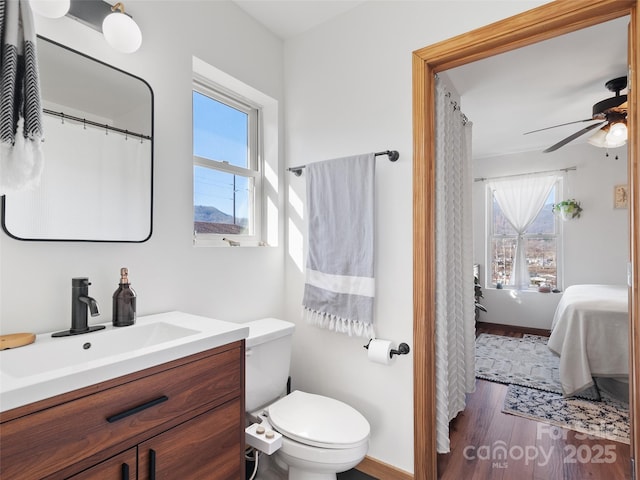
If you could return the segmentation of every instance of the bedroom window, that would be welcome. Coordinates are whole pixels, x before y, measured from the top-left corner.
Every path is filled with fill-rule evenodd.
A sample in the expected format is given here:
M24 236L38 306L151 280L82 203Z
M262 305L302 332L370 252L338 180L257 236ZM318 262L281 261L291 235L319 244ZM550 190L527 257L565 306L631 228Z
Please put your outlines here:
M199 243L220 241L234 242L257 241L261 226L261 190L262 180L259 149L259 110L243 100L220 92L200 82L194 82L192 95L193 107L193 150L194 242Z
M557 202L560 197L561 179L556 179L549 193L543 199L543 206L526 228L523 234L523 241L528 277L520 288L536 288L544 283L552 288L561 285L559 264L560 265L561 236L559 220L552 212L552 205ZM488 185L487 191L488 205L488 259L487 263L490 267L487 271L489 284L494 287L500 284L507 288L516 286L513 277L513 271L516 255L516 247L518 240L518 234L516 230L508 220L506 215L496 199L496 194L492 186Z

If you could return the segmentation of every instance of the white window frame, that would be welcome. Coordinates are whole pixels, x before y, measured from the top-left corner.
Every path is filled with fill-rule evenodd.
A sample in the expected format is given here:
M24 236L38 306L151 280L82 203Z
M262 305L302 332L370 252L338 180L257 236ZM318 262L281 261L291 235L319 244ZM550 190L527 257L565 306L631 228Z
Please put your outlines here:
M486 197L486 241L485 253L487 266L484 277L486 288L496 288L492 281L493 261L493 255L492 247L494 237L515 238L515 235L494 235L493 210L493 193L488 183L485 187ZM563 290L563 251L564 247L563 236L563 222L554 214L555 230L555 235L545 234L525 235L525 238L529 237L536 238L556 238L556 288ZM557 201L563 197L563 178L559 175L552 189L555 189ZM514 285L504 285L503 289L514 289ZM530 286L528 291L537 291L534 287Z
M248 115L248 157L249 169L229 164L228 162L215 160L202 157L193 154L193 165L217 170L222 172L254 179L253 194L250 199L249 215L253 223L252 234L236 234L196 233L193 229L193 241L195 246L230 246L228 239L243 246L252 246L261 244L265 235L263 224L264 200L263 192L264 174L264 163L262 133L262 116L260 106L195 73L192 90L245 113Z

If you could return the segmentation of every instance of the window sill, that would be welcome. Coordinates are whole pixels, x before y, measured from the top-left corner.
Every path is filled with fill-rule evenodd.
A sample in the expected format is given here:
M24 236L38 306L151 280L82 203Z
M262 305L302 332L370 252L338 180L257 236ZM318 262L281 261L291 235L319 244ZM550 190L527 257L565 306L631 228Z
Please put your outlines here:
M555 293L553 292L541 292L536 288L531 288L524 290L517 290L516 288L510 287L504 287L500 289L493 287L482 287L484 291L485 290L501 291L510 292L516 292L528 294L530 293L541 294L546 294ZM558 292L556 293L562 293L562 291Z
M227 239L226 237L219 236L207 238L203 238L202 236L198 236L198 238L193 240L193 247L219 247L225 248L250 247L270 247L272 246L263 241L259 241L254 238L231 238Z

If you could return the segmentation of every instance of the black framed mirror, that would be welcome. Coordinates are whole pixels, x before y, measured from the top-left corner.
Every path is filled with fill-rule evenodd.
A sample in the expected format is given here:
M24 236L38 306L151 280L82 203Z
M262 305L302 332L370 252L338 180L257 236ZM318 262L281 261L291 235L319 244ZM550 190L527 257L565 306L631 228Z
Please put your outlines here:
M43 106L44 141L43 145L44 167L40 184L36 189L7 194L2 201L2 227L9 236L19 240L122 242L144 242L150 238L152 230L153 188L153 91L145 80L40 36L37 47Z

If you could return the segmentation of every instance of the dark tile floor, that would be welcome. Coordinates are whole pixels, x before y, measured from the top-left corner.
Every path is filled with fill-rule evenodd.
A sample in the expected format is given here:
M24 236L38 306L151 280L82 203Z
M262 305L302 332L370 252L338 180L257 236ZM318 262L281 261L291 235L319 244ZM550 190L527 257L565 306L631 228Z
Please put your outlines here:
M354 469L353 469L346 472L340 473L337 476L338 480L378 480L373 477Z

